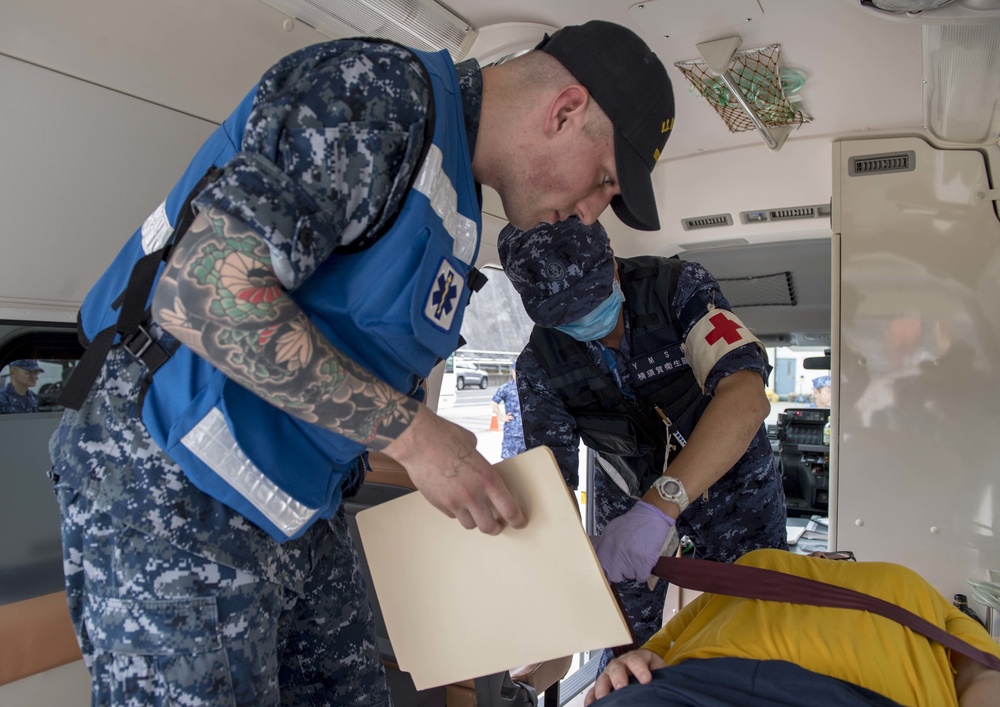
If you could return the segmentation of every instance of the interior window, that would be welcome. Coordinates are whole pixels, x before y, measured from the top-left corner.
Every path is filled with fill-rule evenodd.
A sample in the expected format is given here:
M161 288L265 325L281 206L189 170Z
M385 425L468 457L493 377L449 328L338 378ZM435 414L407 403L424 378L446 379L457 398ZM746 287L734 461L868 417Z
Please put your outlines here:
M828 350L823 347L801 346L768 348L768 356L773 368L766 392L771 403L771 411L767 421L768 425L777 424L779 415L786 409L792 407L817 407L829 409L831 405L832 382L830 379L829 362L824 363L821 359L829 358Z
M68 361L44 359L16 359L0 370L0 414L15 414L48 412L61 409L57 401L64 384L75 367L75 361Z
M489 281L485 287L474 295L466 311L461 334L467 343L445 361L438 407L439 414L475 433L477 437L477 448L488 461L495 463L502 460L504 422L494 417L492 401L499 388L511 380L511 367L529 339L533 324L523 308L520 298L500 267L487 266L482 269ZM563 681L564 697L581 692L594 678L598 661L583 654L574 657L570 673ZM587 449L580 443L580 486L576 493L584 525L592 514L587 507L588 470L590 464Z
M518 295L501 269L494 266L482 268L489 281L480 291L474 294L465 312L461 334L467 342L446 360L438 408L439 414L475 433L478 439L478 450L492 463L502 460L503 423L493 417L492 399L500 387L511 380L511 367L530 336L532 322L524 311Z
M796 346L768 348L769 359L774 367L767 391L771 404L767 427L776 464L782 477L789 517L789 543L795 542L798 552L825 548L828 540L822 520L829 515L830 482L829 478L830 416L832 389L829 348Z
M0 496L0 534L5 540L0 546L0 605L60 591L63 587L59 514L48 473L51 467L47 444L61 417L62 409L55 401L82 352L73 325L29 325L0 321L0 389L6 392L0 422L0 442L5 490Z

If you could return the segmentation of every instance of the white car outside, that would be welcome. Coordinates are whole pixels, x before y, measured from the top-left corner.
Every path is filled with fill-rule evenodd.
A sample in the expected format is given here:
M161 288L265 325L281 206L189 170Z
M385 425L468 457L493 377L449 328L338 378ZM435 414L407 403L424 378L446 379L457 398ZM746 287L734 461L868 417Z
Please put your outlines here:
M480 369L472 367L465 367L458 363L455 367L455 372L456 390L462 390L467 387L478 387L485 390L489 384L488 374L484 371Z

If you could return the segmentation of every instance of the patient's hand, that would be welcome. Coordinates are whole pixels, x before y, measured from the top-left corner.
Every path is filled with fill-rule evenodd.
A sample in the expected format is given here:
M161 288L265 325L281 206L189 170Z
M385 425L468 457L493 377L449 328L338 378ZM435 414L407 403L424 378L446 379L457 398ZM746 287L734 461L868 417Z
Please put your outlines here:
M599 676L594 685L586 695L584 705L589 705L595 701L608 695L615 690L623 688L629 684L630 677L634 677L640 684L648 684L652 679L652 671L667 667L659 655L651 651L639 648L609 662L604 672Z

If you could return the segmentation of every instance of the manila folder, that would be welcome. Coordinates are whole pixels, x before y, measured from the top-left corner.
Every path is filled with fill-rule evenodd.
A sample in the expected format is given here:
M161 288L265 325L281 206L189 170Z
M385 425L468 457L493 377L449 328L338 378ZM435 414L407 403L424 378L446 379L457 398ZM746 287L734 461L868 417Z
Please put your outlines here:
M575 500L564 483L551 450L540 446L494 466L529 518L525 529L506 528L496 537L466 529L431 505L419 491L357 513L360 536L395 657L400 669L410 674L417 689L427 689L584 651L628 644L631 640L627 625L607 583L579 517Z

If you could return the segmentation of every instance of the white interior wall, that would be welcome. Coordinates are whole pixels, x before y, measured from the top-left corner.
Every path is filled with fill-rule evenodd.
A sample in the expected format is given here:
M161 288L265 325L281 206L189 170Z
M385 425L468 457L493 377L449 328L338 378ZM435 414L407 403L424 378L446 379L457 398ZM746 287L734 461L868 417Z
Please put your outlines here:
M0 194L4 256L0 261L0 318L73 321L82 298L128 237L160 203L215 124L22 61L0 55L0 95L4 95L4 130L0 132L0 160L7 176Z
M267 68L289 52L328 38L299 22L284 23L289 18L259 0L86 0L5 0L0 7L0 53L217 123L222 121Z
M988 187L987 160L1000 160L1000 150L937 150L918 138L837 142L834 151L837 187L834 280L839 284L833 370L839 381L833 421L834 440L832 486L836 486L834 529L837 549L863 550L863 559L899 562L919 572L947 596L957 592L970 594L966 578L987 579L986 570L1000 568L1000 479L996 471L1000 466L1000 360L1000 320L995 305L1000 299L1000 225L993 204L976 196ZM848 175L849 157L913 149L917 163L914 171L853 177Z
M0 707L52 707L56 705L60 707L85 707L91 704L90 695L90 676L82 659L68 664L0 686Z

